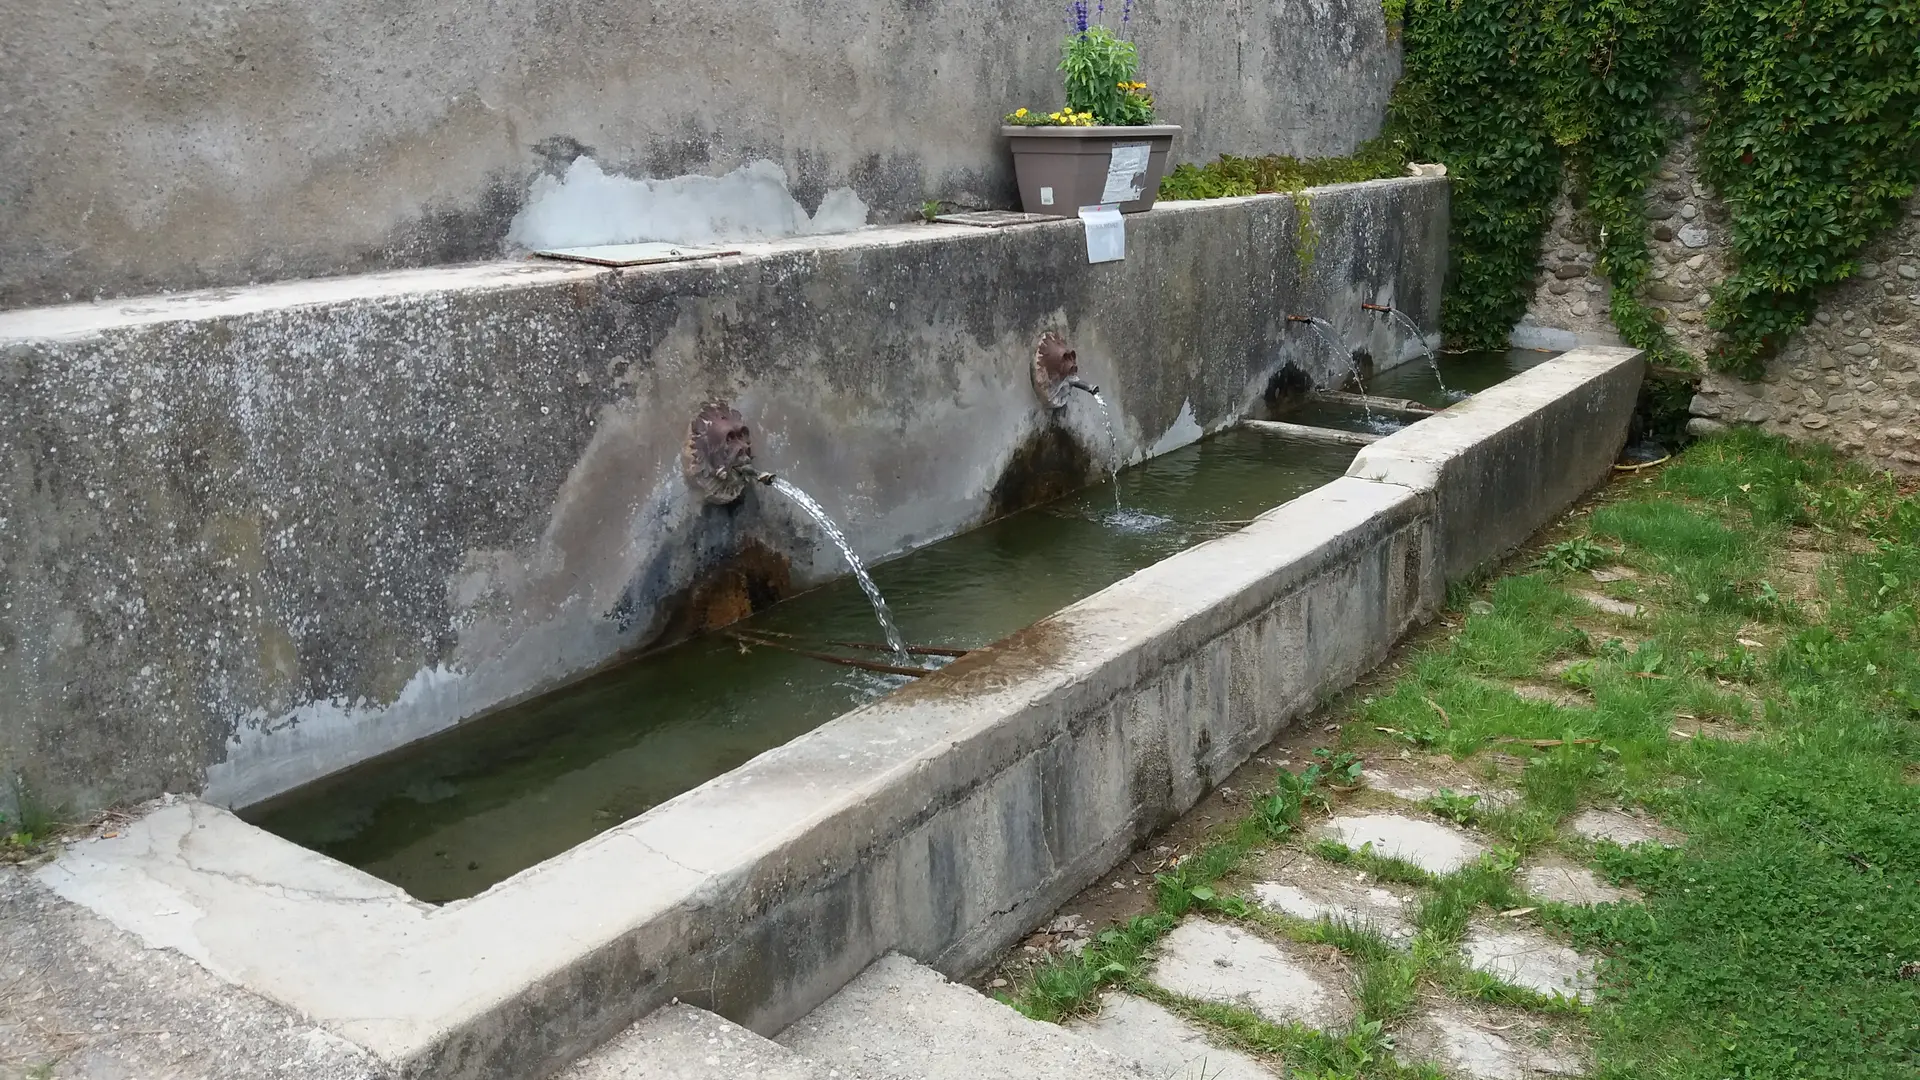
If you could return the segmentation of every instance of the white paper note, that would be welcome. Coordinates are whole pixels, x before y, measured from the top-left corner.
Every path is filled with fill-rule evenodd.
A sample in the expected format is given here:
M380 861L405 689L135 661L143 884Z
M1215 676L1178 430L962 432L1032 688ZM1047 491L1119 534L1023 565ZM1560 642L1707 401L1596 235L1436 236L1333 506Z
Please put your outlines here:
M1125 242L1123 218L1117 205L1098 205L1079 208L1078 214L1085 226L1089 263L1098 263L1123 260L1125 256Z
M1114 145L1111 152L1108 172L1101 200L1102 205L1134 201L1142 196L1141 181L1149 165L1151 143L1125 143Z

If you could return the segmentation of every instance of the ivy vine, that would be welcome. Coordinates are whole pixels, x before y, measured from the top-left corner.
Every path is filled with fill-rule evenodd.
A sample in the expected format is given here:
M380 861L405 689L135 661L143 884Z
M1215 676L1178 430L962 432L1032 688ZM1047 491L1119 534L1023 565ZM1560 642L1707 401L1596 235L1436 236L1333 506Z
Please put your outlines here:
M1736 268L1716 293L1707 321L1728 339L1720 364L1750 373L1813 311L1818 287L1848 278L1856 268L1852 258L1873 235L1889 225L1920 179L1920 0L1701 0L1697 13L1701 73L1708 100L1705 169L1709 181L1724 198L1732 215Z
M1452 182L1449 288L1443 302L1442 327L1452 343L1470 348L1504 347L1508 329L1525 313L1535 273L1539 244L1559 187L1560 153L1548 134L1539 83L1537 54L1546 44L1536 0L1405 0L1400 12L1404 75L1389 109L1388 132L1408 144L1415 159L1446 163Z
M1717 366L1750 374L1810 315L1819 287L1850 277L1858 249L1892 220L1920 180L1920 0L1385 0L1385 15L1403 42L1405 75L1390 107L1388 132L1421 159L1445 162L1453 179L1453 267L1442 322L1451 339L1467 346L1497 346L1525 310L1535 281L1541 239L1565 177L1596 250L1596 269L1611 281L1610 312L1624 339L1669 362L1685 359L1653 313L1636 299L1651 270L1643 196L1676 132L1670 118L1685 76L1698 71L1695 107L1706 119L1699 151L1705 177L1725 200L1731 219L1734 270L1716 290L1707 320L1725 342L1711 359Z

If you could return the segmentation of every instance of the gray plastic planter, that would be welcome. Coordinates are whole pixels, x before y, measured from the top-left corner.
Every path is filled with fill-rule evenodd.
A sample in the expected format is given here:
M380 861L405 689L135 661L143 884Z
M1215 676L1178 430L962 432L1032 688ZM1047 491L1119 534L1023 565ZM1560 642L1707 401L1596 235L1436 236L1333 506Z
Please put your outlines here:
M1010 142L1023 209L1030 213L1072 217L1084 206L1117 203L1124 214L1147 210L1154 204L1174 135L1181 131L1178 125L1066 127L1029 127L1006 125L1001 129Z

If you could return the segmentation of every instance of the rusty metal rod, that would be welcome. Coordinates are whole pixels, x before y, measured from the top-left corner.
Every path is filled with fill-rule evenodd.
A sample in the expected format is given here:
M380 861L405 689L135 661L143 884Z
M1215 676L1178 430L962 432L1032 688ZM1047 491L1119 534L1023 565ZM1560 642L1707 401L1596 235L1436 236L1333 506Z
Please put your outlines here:
M944 647L907 645L903 650L912 655L937 656L957 658L967 655L970 650ZM892 652L891 646L882 642L828 640L825 644L835 647L884 652Z
M1240 421L1242 426L1252 430L1291 436L1303 440L1341 445L1364 446L1380 440L1381 436L1373 433L1355 432L1283 422L1248 419Z
M1359 406L1382 411L1422 416L1433 415L1441 410L1410 399L1390 398L1336 391L1315 391L1314 396L1329 403Z
M754 637L729 631L726 636L744 644L771 647L816 660L870 671L918 678L929 674L928 670L884 663L801 648L768 639Z
M907 645L903 650L912 655L959 657L967 655L971 650L945 647ZM849 641L828 639L823 644L835 647L891 652L892 646L879 642ZM748 636L784 638L797 641L800 636L789 633L756 628L738 630L734 633Z

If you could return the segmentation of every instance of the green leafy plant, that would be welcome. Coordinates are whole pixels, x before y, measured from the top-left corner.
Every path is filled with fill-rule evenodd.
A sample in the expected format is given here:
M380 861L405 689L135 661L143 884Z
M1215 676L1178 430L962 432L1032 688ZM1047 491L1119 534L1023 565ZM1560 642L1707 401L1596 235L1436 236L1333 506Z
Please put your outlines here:
M1612 552L1589 538L1582 536L1558 542L1550 547L1536 560L1536 565L1543 569L1561 572L1575 572L1586 571L1602 565L1612 557Z
M1338 864L1342 864L1352 861L1355 853L1345 845L1337 841L1329 840L1321 840L1312 845L1312 850L1315 855L1326 861Z
M1064 78L1068 107L1074 111L1090 113L1102 124L1133 126L1151 124L1154 120L1153 102L1145 83L1135 79L1139 63L1137 48L1133 42L1119 37L1108 27L1095 24L1086 26L1065 39L1060 69Z
M1364 763L1360 756L1350 751L1336 751L1323 747L1314 751L1314 759L1306 771L1305 776L1310 790L1322 776L1335 786L1350 787L1359 784Z
M1009 1002L1032 1019L1053 1022L1085 1013L1093 1007L1097 992L1104 986L1133 979L1152 944L1175 925L1174 919L1161 913L1135 917L1124 924L1101 931L1078 953L1053 957L1029 972L1020 990Z
M1369 141L1347 156L1304 160L1282 155L1251 157L1224 155L1208 164L1180 163L1162 179L1159 198L1168 200L1237 197L1265 193L1291 193L1322 185L1365 181L1404 175L1407 159L1403 142L1392 138L1380 137Z
M1022 126L1141 126L1155 123L1154 101L1146 83L1137 79L1139 56L1136 44L1095 20L1097 12L1084 0L1073 0L1068 7L1071 29L1062 43L1060 66L1066 103L1062 109L1040 114L1021 107L1003 118L1007 124ZM1123 25L1130 22L1133 0L1126 0L1120 7Z
M1481 795L1457 793L1447 788L1442 788L1426 801L1427 808L1436 815L1466 825L1472 825L1477 818Z

